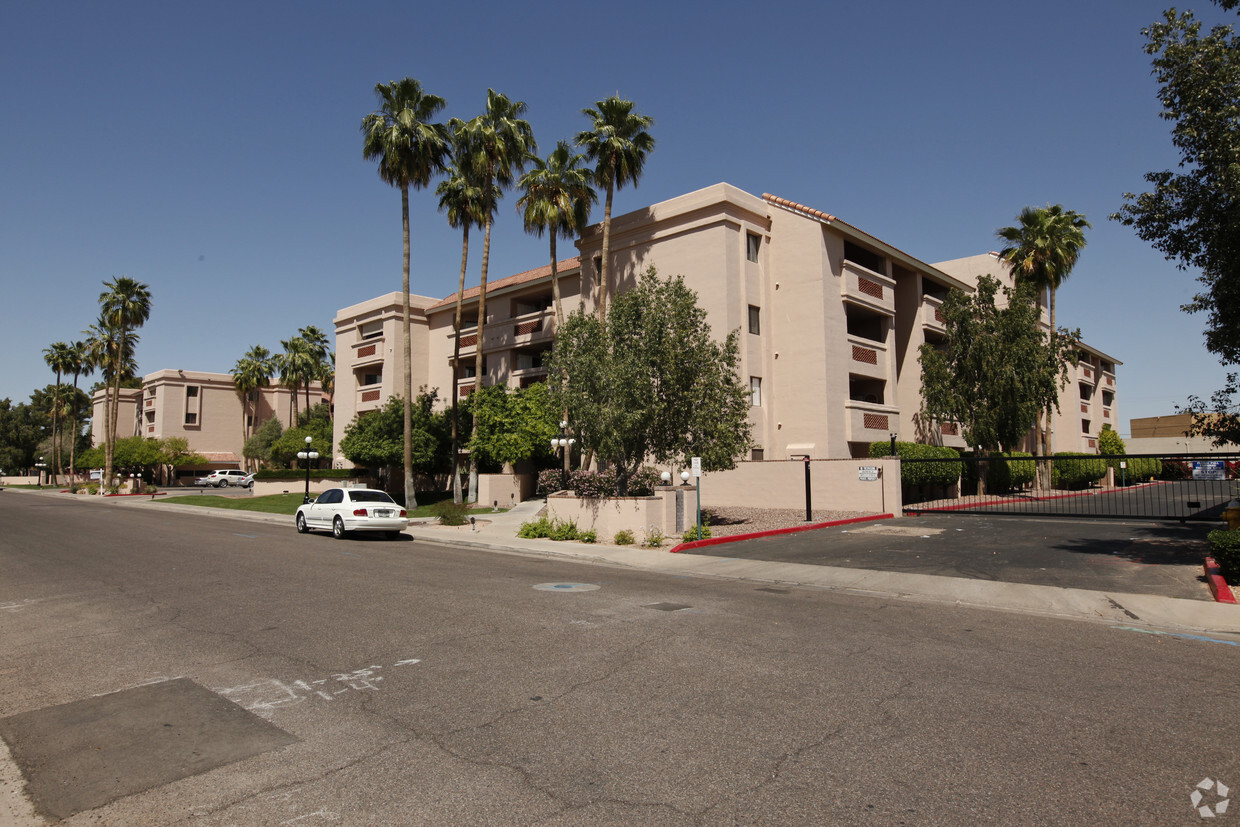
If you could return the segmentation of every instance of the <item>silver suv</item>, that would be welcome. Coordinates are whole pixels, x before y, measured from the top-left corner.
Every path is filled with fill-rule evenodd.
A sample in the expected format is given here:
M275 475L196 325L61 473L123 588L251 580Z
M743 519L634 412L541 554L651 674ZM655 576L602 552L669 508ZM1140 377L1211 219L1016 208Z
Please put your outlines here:
M213 471L206 476L195 479L195 484L201 486L213 486L218 488L227 486L248 487L253 486L253 474L237 469L225 469Z

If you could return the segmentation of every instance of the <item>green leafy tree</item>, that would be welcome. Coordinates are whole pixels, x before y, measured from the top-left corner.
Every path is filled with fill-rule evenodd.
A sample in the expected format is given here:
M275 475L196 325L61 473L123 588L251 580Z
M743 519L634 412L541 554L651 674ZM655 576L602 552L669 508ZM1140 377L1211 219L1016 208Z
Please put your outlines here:
M183 437L171 437L158 440L159 452L159 462L165 470L163 477L164 481L172 479L177 467L193 467L206 465L208 461L205 457L190 449L188 439Z
M547 385L540 382L523 389L511 390L501 384L475 391L468 399L469 408L474 418L475 436L469 445L471 452L485 466L502 466L507 469L514 463L525 460L542 459L550 456L550 441L558 432L558 420Z
M312 418L296 427L287 429L271 445L270 454L273 462L283 467L291 467L296 460L303 469L308 461L312 467L330 466L333 452L331 421L318 418ZM318 460L298 460L297 453L307 450L306 437L311 437L309 450L317 452L319 456Z
M585 149L587 158L596 164L594 176L596 182L605 188L605 194L599 289L598 316L605 320L608 297L610 268L611 221L614 191L630 183L635 187L641 176L646 158L655 146L655 140L647 130L654 124L653 118L634 112L634 103L615 95L595 103L595 108L586 108L581 111L591 122L591 128L578 134L574 142Z
M1007 306L998 306L999 282L991 276L983 275L974 294L952 291L942 305L947 340L940 348L928 343L920 346L923 392L922 413L935 421L963 423L965 440L986 452L1015 450L1033 427L1041 411L1058 406L1058 395L1068 380L1068 366L1076 363L1079 333L1060 330L1049 342L1040 330L1038 309L1031 284L1021 283L1014 290L1003 288Z
M737 375L739 330L730 331L721 343L714 338L695 294L678 275L664 281L652 267L639 278L636 287L617 296L607 322L579 311L570 315L556 340L548 370L555 408L566 411L581 444L615 467L619 494L627 494L629 481L644 461L688 465L691 457L699 456L706 471L730 469L751 445L750 395Z
M448 149L448 135L445 125L430 122L445 105L443 98L425 93L418 80L407 77L402 80L375 86L380 108L363 119L363 158L378 161L378 172L383 181L400 189L402 205L403 272L402 293L403 298L402 333L403 397L405 408L403 415L403 453L405 501L411 509L417 505L413 479L412 438L412 405L413 395L411 358L410 283L410 232L408 194L410 187L421 189L429 184L433 175L442 169Z
M1084 229L1091 227L1084 217L1072 211L1065 211L1061 204L1042 208L1026 207L1019 213L1017 225L999 229L996 234L1006 245L999 251L999 257L1010 264L1016 281L1029 284L1036 290L1039 304L1044 293L1049 295L1049 337L1054 338L1057 327L1056 304L1057 290L1069 275L1086 243ZM1043 411L1045 425L1041 430L1043 455L1048 456L1054 452L1052 409L1046 406Z
M341 442L341 452L346 459L359 466L374 469L397 467L401 464L403 448L402 431L403 401L393 395L380 409L357 416L347 427ZM421 392L412 408L414 412L413 446L415 467L422 472L432 473L447 468L448 424L446 415L433 411L437 391Z
M1126 446L1124 440L1108 425L1104 425L1099 434L1097 444L1099 454L1106 455L1120 456L1125 454L1126 450Z
M13 474L32 467L37 456L38 446L47 434L46 419L29 404L21 403L14 405L9 398L0 399L0 469L7 474Z
M272 446L282 436L284 429L278 418L273 417L259 424L252 435L245 443L243 447L243 456L253 464L266 463L272 463Z

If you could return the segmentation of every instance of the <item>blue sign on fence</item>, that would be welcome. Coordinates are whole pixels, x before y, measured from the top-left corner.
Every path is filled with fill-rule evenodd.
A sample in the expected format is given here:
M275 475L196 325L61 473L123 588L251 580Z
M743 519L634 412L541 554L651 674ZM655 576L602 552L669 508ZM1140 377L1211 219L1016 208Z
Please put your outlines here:
M1225 462L1221 461L1193 461L1193 479L1198 480L1226 480Z

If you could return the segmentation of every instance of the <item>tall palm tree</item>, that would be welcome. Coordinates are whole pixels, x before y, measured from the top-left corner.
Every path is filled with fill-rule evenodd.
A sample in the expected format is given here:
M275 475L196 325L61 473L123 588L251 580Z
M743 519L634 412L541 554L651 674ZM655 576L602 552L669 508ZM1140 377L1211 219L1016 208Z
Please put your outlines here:
M285 351L276 357L281 384L290 389L291 415L289 427L297 427L299 419L299 410L297 400L297 392L303 385L308 387L310 380L317 373L318 363L310 347L302 337L298 336L280 342ZM309 405L307 396L307 410Z
M101 322L114 329L119 340L115 355L113 383L114 389L110 427L105 450L105 479L111 484L119 404L120 383L123 377L126 353L132 357L133 346L139 339L133 331L143 326L149 318L151 306L151 296L149 286L124 275L103 283L106 289L100 296L101 312Z
M233 371L234 385L242 403L242 419L243 443L252 435L253 429L248 424L257 420L257 394L260 389L269 385L272 372L270 351L260 345L255 345L235 364ZM253 402L253 414L249 413Z
M316 326L312 325L299 329L299 338L304 342L309 359L313 361L313 366L307 365L308 370L304 378L304 387L306 410L310 411L310 386L312 381L320 380L328 360L330 342L326 334Z
M375 91L381 107L364 118L361 127L364 136L363 158L378 161L378 172L383 181L401 190L403 247L403 309L402 326L404 413L404 447L403 452L406 505L411 509L416 503L413 481L412 444L412 381L410 317L410 237L408 194L410 186L419 189L428 185L433 174L442 168L448 145L446 127L430 121L446 104L443 98L425 93L418 81L407 77L402 80L376 86Z
M490 244L493 219L503 190L511 186L537 147L530 124L522 118L528 109L524 102L513 100L489 88L485 112L460 128L466 132L463 141L468 149L469 167L477 173L482 193L481 200L484 218L484 239L478 301L477 342L475 360L475 389L481 389L484 376L484 341ZM477 467L471 456L469 502L477 500ZM475 419L475 438L477 434L478 423Z
M44 359L47 365L55 372L56 380L54 401L60 401L61 380L62 375L73 370L72 353L70 346L64 342L56 342L43 350ZM50 481L52 485L57 485L57 475L61 467L60 442L57 438L60 430L59 423L60 404L53 404L51 408L52 420L53 457Z
M106 457L109 440L114 444L115 424L112 401L114 396L119 394L119 384L135 375L137 367L134 351L139 338L134 332L123 335L120 327L115 325L102 310L100 317L96 324L89 327L84 333L87 337L85 344L87 358L91 366L101 371L104 389L104 426L103 439ZM101 494L110 482L110 476L101 488ZM114 394L113 389L114 380L118 388Z
M557 330L564 322L557 268L557 238L571 239L577 236L588 222L591 208L599 200L592 185L593 176L590 170L580 166L587 159L582 155L573 153L568 141L560 141L545 161L537 158L533 159L534 169L522 176L517 185L524 191L516 206L523 211L525 230L541 237L545 231L550 231L550 261Z
M1056 291L1068 277L1086 243L1084 231L1091 226L1084 216L1057 205L1042 208L1026 207L1019 213L1017 225L1001 228L995 234L1007 244L999 251L999 257L1010 265L1016 281L1032 284L1038 291L1039 303L1044 292L1049 294L1049 335L1052 340L1058 335L1056 313ZM1048 408L1042 435L1042 452L1045 457L1054 454L1052 412Z
M76 477L76 457L75 450L79 432L78 387L80 376L91 374L96 367L89 355L87 343L83 341L75 341L69 345L70 351L70 366L69 371L74 375L74 386L72 413L73 421L73 438L70 442L70 475Z
M451 446L454 503L462 503L462 497L459 466L459 396L456 380L460 357L463 299L469 247L469 235L471 227L484 228L485 220L481 187L478 182L476 171L471 167L468 140L470 134L462 120L453 119L449 126L453 142L453 159L446 171L448 177L438 185L436 192L439 196L439 211L445 212L450 226L462 230L462 254L453 327L454 335L454 347L452 361L453 379L451 397Z
M636 186L642 172L647 155L653 150L656 141L646 130L654 124L653 118L633 112L634 103L616 95L596 103L596 108L583 108L582 113L591 120L591 130L579 132L575 140L577 145L585 148L587 158L596 163L595 178L606 190L604 210L598 309L599 318L605 320L610 268L610 237L612 206L614 191L629 183Z

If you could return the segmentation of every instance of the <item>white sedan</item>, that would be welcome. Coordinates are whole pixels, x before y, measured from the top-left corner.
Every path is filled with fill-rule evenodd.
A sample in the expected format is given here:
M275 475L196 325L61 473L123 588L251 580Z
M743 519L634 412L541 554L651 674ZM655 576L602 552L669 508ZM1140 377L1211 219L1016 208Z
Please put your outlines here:
M359 531L383 532L390 540L399 537L408 524L407 511L398 504L385 492L381 490L332 488L322 493L313 501L300 506L296 513L296 528L299 533L305 533L313 529L330 529L336 539L343 539L347 533Z

